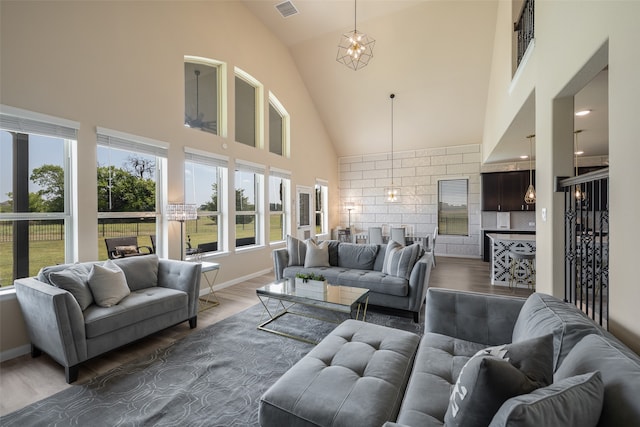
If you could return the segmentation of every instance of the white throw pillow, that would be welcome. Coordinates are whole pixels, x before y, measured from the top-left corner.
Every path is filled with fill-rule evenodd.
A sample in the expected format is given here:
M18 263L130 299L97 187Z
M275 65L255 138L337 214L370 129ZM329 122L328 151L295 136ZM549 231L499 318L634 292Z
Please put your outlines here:
M329 246L329 242L325 241L318 243L312 240L306 240L306 254L304 264L304 268L317 267L330 267L329 258L329 254L328 250Z
M104 307L110 307L117 304L123 299L130 294L130 290L128 286L124 272L114 263L110 259L102 265L94 264L88 276L88 283L95 301L97 305Z
M404 278L408 280L410 277L412 269L419 257L420 251L420 247L417 243L407 246L406 247L395 241L391 240L387 245L382 271L382 273L398 277Z

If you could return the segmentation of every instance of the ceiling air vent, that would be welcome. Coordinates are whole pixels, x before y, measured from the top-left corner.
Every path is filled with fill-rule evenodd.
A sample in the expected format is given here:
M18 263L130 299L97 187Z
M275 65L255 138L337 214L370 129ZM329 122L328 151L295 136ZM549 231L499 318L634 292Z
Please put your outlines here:
M291 1L286 1L275 5L275 6L282 16L282 17L286 18L299 13L298 11Z

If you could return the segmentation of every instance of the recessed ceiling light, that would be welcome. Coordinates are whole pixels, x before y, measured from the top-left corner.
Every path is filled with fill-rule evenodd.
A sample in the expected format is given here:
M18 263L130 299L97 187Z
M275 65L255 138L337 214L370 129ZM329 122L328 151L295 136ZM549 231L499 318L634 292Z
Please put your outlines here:
M520 159L526 159L530 156L526 155L522 155L521 154Z
M587 109L583 110L581 110L576 112L575 115L578 116L585 116L589 114L590 114L591 110Z
M584 154L584 151L577 151L573 153L576 155L580 155Z

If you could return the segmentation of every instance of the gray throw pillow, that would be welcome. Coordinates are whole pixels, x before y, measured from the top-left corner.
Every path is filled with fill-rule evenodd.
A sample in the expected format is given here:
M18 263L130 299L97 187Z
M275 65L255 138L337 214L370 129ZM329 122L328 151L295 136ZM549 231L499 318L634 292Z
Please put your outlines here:
M405 247L399 243L392 240L387 244L385 257L382 269L382 273L402 278L409 279L412 270L418 258L420 251L420 247L417 243Z
M503 404L491 422L490 427L528 427L551 426L576 427L595 427L598 423L603 403L604 393L604 388L600 372L592 372L592 373L566 378L543 388L536 389L530 393L511 398Z
M306 244L307 243L289 235L287 237L287 250L289 258L289 266L303 266L305 262L306 248Z
M149 254L149 255L121 258L113 260L114 264L121 268L125 275L129 289L133 291L157 286L158 278L159 257L155 254Z
M551 334L525 341L488 348L477 352L463 367L453 388L444 420L447 427L460 426L468 427L487 426L503 403L511 397L531 392L537 388L546 386L553 381L552 359L553 355L553 342Z
M130 290L128 286L124 272L114 263L110 259L102 265L94 264L88 277L88 283L95 300L96 304L102 307L110 307L117 304L123 299L130 294Z
M54 271L49 274L49 282L55 286L71 293L78 303L83 311L90 305L93 303L94 299L88 284L88 279L89 271L87 267L83 265L77 264L60 271Z
M307 240L306 245L306 252L304 264L304 268L319 267L329 267L329 243L325 241L317 243L312 240Z

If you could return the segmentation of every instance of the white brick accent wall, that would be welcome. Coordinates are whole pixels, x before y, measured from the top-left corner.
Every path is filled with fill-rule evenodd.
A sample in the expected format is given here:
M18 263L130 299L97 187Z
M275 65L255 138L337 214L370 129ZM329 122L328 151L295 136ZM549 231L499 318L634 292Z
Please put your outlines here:
M351 212L351 226L358 232L366 233L368 227L385 225L394 226L406 225L421 234L431 234L437 223L438 179L468 178L469 230L469 236L453 236L439 235L436 246L436 254L466 257L480 257L481 253L480 171L481 167L481 144L459 146L401 152L393 152L394 163L393 184L400 189L400 202L391 204L385 201L384 188L391 185L391 153L345 157L339 158L339 177L340 207L347 201L355 203L356 209ZM340 221L343 227L347 227L348 213L340 209L341 216Z

